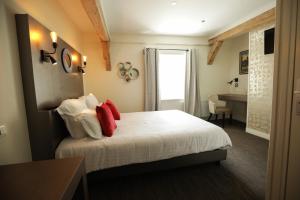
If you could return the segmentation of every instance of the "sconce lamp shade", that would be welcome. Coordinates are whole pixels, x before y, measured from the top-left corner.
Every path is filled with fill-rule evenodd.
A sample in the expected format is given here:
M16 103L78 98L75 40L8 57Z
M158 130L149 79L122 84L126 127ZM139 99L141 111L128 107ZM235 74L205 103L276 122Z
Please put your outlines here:
M56 32L50 32L50 36L52 41L52 45L54 49L54 51L53 52L49 52L45 50L41 50L40 53L41 51L41 61L44 62L51 62L53 66L54 65L57 65L57 63L56 59L51 56L56 53L57 45L57 36Z
M87 56L83 56L83 62L87 62Z
M56 32L50 32L50 36L52 40L53 43L57 43L57 36Z
M56 52L57 44L57 36L56 32L50 32L50 36L52 41L52 45Z
M78 72L83 73L81 74L85 75L84 67L85 68L87 64L87 56L82 56L83 64L83 66L78 66Z
M83 57L83 66L84 64L83 68L85 68L87 64L87 56L83 56L82 59Z

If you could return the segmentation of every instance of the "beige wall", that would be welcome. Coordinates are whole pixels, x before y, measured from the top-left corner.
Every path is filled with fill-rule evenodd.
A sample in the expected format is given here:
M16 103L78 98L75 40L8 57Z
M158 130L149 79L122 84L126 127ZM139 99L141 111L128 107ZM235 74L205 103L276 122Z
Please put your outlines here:
M225 41L224 44L229 46L227 54L229 55L227 59L227 61L229 65L228 77L228 81L232 80L234 78L239 78L239 84L237 88L233 85L229 85L229 92L231 93L242 94L247 94L248 86L248 74L240 75L239 72L239 54L241 51L248 50L249 48L249 33L248 33L232 39L230 39ZM243 122L246 122L247 112L247 105L246 103L234 102L227 102L229 107L232 109L233 115L233 119Z
M8 132L6 136L0 136L0 164L15 163L31 160L31 155L28 135L28 131L26 117L20 68L18 52L18 47L16 33L14 13L27 13L31 15L47 27L57 32L59 36L69 43L78 50L80 51L82 46L81 39L81 33L72 23L64 13L62 9L57 5L55 1L51 0L36 1L36 0L5 0L0 2L0 42L1 46L0 51L0 71L1 69L0 78L0 125L6 125Z
M22 14L28 14L30 15L41 23L46 27L51 30L57 32L58 36L62 38L69 44L78 51L81 52L82 48L82 34L79 28L74 24L58 2L55 0L3 0L8 7L10 8L13 13Z
M144 83L142 78L132 81L128 83L118 77L118 71L116 66L118 62L131 61L135 68L137 68L140 72L140 77L144 77L143 76L143 63L142 50L139 45L134 44L130 45L118 45L112 44L110 48L111 48L111 55L112 71L106 71L104 66L102 54L102 50L98 41L95 35L88 34L85 38L84 45L84 53L88 58L88 62L84 78L85 94L92 93L96 95L100 101L105 101L106 99L110 99L116 103L122 112L130 112L139 111L143 110L143 93Z
M85 84L85 94L93 93L102 101L108 98L113 99L122 112L126 112L143 111L144 107L144 71L143 50L145 47L166 48L200 48L201 67L200 71L201 83L201 96L203 116L208 116L207 96L219 93L227 93L229 90L229 86L225 83L228 81L229 75L228 71L230 66L228 62L229 51L230 45L225 44L222 48L220 53L216 59L214 64L210 66L206 65L207 59L207 55L209 48L207 44L207 38L153 36L127 35L112 35L111 50L110 48L111 55L112 71L110 72L105 71L100 47L95 36L89 34L85 36L84 47L84 52L88 57L88 62L87 73L84 78ZM118 77L118 71L116 65L120 62L125 62L130 61L140 72L140 77L136 80L132 81L128 83Z
M240 52L245 50L249 50L249 33L248 33L241 36L225 41L226 42L230 43L231 47L231 53L230 62L230 68L229 72L230 80L236 77L239 78L239 86L237 87L233 86L235 85L230 86L230 92L233 93L243 94L247 94L248 86L248 74L239 75L239 54Z

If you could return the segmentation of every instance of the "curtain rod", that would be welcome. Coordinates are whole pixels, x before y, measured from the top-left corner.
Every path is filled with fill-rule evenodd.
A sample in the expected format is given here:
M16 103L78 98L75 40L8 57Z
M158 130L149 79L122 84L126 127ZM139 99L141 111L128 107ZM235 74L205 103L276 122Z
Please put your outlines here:
M186 43L173 43L175 44L167 43L160 42L156 43L142 42L132 42L116 41L112 41L109 43L114 44L138 44L148 46L157 46L159 45L164 46L162 45L169 46L209 46L209 44L207 43L199 43L195 44L194 42L194 44Z
M183 51L190 51L187 49L160 49L160 48L157 50L170 50Z

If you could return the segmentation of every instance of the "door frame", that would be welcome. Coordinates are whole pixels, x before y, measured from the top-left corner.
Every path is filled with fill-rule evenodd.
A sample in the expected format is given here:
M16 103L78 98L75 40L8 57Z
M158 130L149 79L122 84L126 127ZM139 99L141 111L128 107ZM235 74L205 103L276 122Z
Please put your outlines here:
M296 65L295 60L297 24L297 16L299 0L277 0L276 13L275 48L273 95L272 122L270 140L270 146L269 150L267 174L266 197L267 200L283 200L286 196L286 187L288 164L289 151L291 131L291 121L293 97L294 72Z

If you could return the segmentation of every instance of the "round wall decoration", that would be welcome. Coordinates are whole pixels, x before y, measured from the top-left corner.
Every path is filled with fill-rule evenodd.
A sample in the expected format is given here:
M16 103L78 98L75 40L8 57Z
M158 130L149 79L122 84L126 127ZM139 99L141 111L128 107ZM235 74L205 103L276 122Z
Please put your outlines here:
M62 51L61 55L61 59L63 67L66 73L68 73L72 72L72 56L69 50L65 48Z
M131 80L134 80L138 78L139 74L139 73L138 69L134 68L131 63L132 62L127 62L123 63L119 63L118 65L119 69L119 73L120 77L128 82Z

